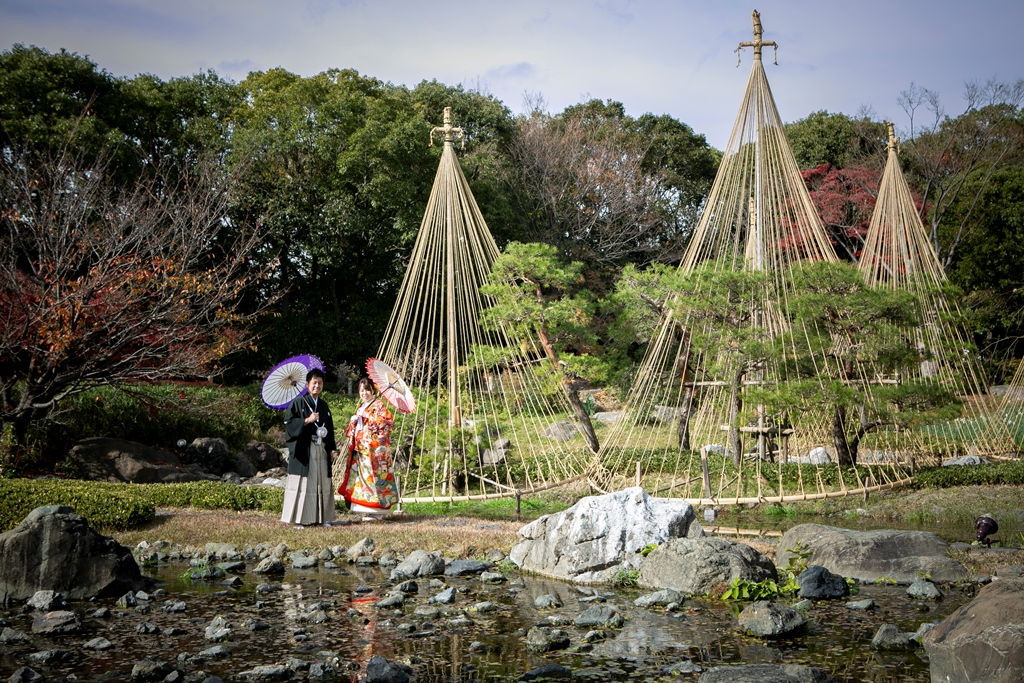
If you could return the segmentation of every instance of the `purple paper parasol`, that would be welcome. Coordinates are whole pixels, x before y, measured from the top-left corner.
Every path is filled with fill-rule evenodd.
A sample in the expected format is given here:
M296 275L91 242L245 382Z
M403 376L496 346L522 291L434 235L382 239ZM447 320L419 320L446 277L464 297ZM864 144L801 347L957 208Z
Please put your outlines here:
M270 371L263 381L261 389L261 398L265 405L276 410L284 410L294 398L306 393L306 374L312 369L325 370L321 359L308 354L291 357L281 362Z

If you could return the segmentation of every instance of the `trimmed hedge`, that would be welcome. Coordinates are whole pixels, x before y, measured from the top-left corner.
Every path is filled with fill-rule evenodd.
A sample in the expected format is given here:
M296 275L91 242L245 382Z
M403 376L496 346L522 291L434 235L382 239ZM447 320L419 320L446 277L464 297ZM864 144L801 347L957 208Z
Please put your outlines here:
M283 505L283 489L274 487L254 486L240 486L223 482L209 481L200 481L176 484L147 484L133 486L142 490L145 499L158 507L190 507L202 509L258 510L270 512L280 512Z
M143 495L141 488L129 485L69 480L47 479L0 479L0 530L5 532L15 527L35 508L48 505L68 505L86 520L89 526L121 530L137 528L153 520L156 506Z
M203 509L255 510L279 512L283 504L283 490L278 488L239 486L223 482L204 481L175 484L126 484L54 479L0 479L0 531L7 531L18 525L31 510L43 505L66 505L71 507L93 527L115 530L124 530L138 528L153 521L157 507L191 507Z
M1024 461L1006 461L1003 462L975 465L924 468L918 469L913 478L913 487L920 489L929 488L947 488L972 485L1009 485L1024 486Z

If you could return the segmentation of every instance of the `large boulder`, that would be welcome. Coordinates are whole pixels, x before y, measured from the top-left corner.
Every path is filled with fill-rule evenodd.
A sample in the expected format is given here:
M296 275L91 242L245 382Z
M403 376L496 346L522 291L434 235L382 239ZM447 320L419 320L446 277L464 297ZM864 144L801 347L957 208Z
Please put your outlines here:
M264 471L281 466L286 463L286 459L282 457L282 453L280 449L271 444L257 440L250 440L245 447L244 456L255 466L257 471Z
M207 471L219 476L229 471L233 471L235 467L235 460L224 440L219 438L202 437L196 439L186 447L182 460L188 464L195 464Z
M947 555L948 545L938 535L929 532L889 530L855 531L814 524L804 524L792 528L780 539L776 562L779 566L786 566L790 558L796 558L798 546L810 551L807 563L821 566L836 574L865 582L888 579L908 586L923 575L929 575L933 581L957 581L970 576L964 566Z
M1006 579L993 582L983 588L971 602L957 610L924 635L922 643L929 657L932 681L969 681L973 683L1016 683L1022 680L1024 669L1024 579Z
M551 424L541 432L541 436L548 439L561 442L569 441L576 437L580 432L576 424L566 421L558 421Z
M217 479L197 466L187 466L172 452L159 448L121 439L97 437L82 440L71 449L70 457L76 463L83 478L96 481L139 483L173 483Z
M233 462L232 471L238 474L240 478L247 479L253 477L258 473L258 469L254 465L243 453L237 453L232 456Z
M68 506L46 506L36 508L16 527L0 536L0 604L12 600L27 600L40 590L60 591L67 599L76 600L108 596L113 597L142 589L144 584L139 568L130 551L112 538L100 535L91 529L82 518Z
M539 518L519 531L522 540L512 549L509 558L523 570L576 583L601 583L609 580L622 569L637 569L643 562L642 549L653 544L662 544L674 538L695 538L703 536L703 530L696 519L691 506L683 501L651 498L639 486L610 494L583 498L568 510Z
M639 571L638 584L643 587L672 589L685 594L702 595L709 593L713 588L737 578L754 582L778 578L776 567L771 560L748 545L723 538L712 537L708 538L674 538L655 549L647 557Z

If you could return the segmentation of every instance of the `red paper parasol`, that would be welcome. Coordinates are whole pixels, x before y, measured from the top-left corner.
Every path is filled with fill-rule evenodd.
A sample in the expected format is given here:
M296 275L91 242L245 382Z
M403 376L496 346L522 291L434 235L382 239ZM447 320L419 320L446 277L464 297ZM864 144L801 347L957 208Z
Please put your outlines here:
M411 413L415 411L415 400L409 388L401 377L386 363L375 358L369 358L366 364L367 373L376 386L381 395L391 404L400 411L406 413Z

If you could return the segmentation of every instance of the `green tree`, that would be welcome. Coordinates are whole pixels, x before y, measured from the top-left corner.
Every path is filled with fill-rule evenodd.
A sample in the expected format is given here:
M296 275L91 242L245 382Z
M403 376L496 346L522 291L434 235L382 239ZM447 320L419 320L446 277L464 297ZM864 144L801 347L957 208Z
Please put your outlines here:
M803 119L785 125L785 133L797 162L801 169L812 168L821 164L827 164L836 168L842 168L846 166L853 142L856 137L856 130L850 117L840 113L833 114L823 110L812 113Z
M480 185L494 187L495 153L510 126L508 114L495 100L435 83L423 83L414 92L347 70L333 70L306 78L279 69L252 73L240 86L246 98L232 116L232 159L243 160L245 191L238 211L260 217L270 229L262 258L276 264L276 277L269 286L283 295L275 317L267 319L259 357L250 364L259 368L275 357L293 353L297 339L315 348L332 367L343 361L358 363L375 352L397 294L437 168L441 149L429 146L430 127L440 122L445 99L454 98L469 110L456 115L473 133L466 154L472 158L470 173ZM480 193L496 202L494 190Z
M967 83L964 94L966 106L961 114L952 117L947 114L937 93L913 84L901 93L899 101L909 117L909 131L903 142L901 158L909 181L920 193L922 200L922 215L934 249L944 269L949 270L969 233L976 211L982 207L980 200L1001 169L1024 167L1024 114L1021 109L1024 99L1024 78L1011 83L1002 83L994 80L983 83Z
M812 113L805 118L784 125L785 133L799 167L806 170L825 164L840 169L855 165L877 168L879 174L884 166L887 140L887 131L884 123L872 120L870 112L864 112L854 118L841 113L832 113L822 110Z
M487 329L506 329L518 340L537 339L573 410L591 450L596 453L600 448L591 421L579 398L575 379L593 363L593 357L588 355L595 345L596 340L589 326L594 304L589 294L580 290L583 283L582 264L574 262L567 265L560 262L556 248L545 244L512 242L493 264L488 283L481 288L481 294L492 298L494 304L482 312L481 325Z
M515 122L511 112L503 103L492 96L458 86L448 86L436 81L422 81L410 92L414 103L421 109L426 120L431 126L442 125L444 107L452 107L452 125L462 129L464 134L463 143L459 146L460 164L473 192L474 197L486 220L490 231L499 245L519 238L512 215L512 206L503 183L508 160L509 147L516 132Z
M985 189L981 191L964 239L950 265L949 281L966 293L960 309L971 314L971 329L986 339L983 356L991 366L995 383L1008 382L1017 368L1019 352L1017 341L1024 336L1024 211L1024 168L1011 168L998 171L987 181ZM961 203L952 209L952 221L959 222L959 212L970 209ZM983 177L975 176L968 180L968 185L984 181ZM977 190L968 186L964 195L973 196Z
M713 261L691 271L671 273L669 277L674 296L667 302L675 320L680 321L680 333L688 348L681 361L685 365L676 372L681 376L689 375L690 366L700 365L703 374L729 383L729 438L734 462L738 467L743 453L740 425L743 421L745 380L759 381L765 378L766 363L772 358L772 342L763 319L769 312L767 302L773 300L765 272L723 269ZM679 428L680 446L688 445L688 423L694 396L691 386L685 396ZM702 362L694 364L691 360L699 358Z
M40 48L17 45L0 55L0 149L32 150L43 158L56 158L66 149L89 163L103 157L108 175L126 185L159 165L166 171L171 168L162 162L170 157L178 165L197 164L205 155L222 153L228 141L227 118L239 99L237 87L220 79L212 71L165 82L148 74L129 79L113 76L87 58L63 50L52 54Z
M941 419L950 419L960 411L960 403L950 389L921 378L920 365L923 361L944 362L944 353L963 352L956 349L933 349L925 356L914 340L913 331L920 324L920 302L911 293L867 286L860 272L852 265L821 262L794 267L790 281L789 307L793 331L779 348L777 360L790 366L785 376L794 379L780 386L775 401L788 407L812 411L828 405L832 416L832 438L839 465L855 465L862 437L886 425L908 429Z
M11 50L0 53L0 146L6 149L27 148L57 153L66 145L69 138L74 136L79 147L87 152L92 160L110 145L120 143L123 138L119 95L120 83L112 74L100 69L91 60L65 50L52 54L40 48L16 44Z

